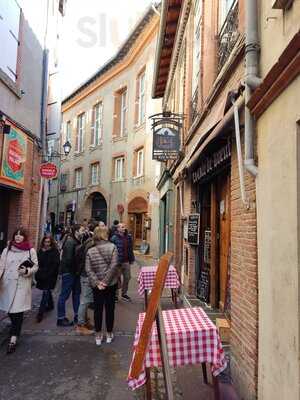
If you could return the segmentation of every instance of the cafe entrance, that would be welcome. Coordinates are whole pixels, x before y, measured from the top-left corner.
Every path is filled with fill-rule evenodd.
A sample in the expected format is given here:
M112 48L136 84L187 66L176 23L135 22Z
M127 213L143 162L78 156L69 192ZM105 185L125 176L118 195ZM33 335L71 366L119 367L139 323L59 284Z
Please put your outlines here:
M200 214L201 218L200 223L200 238L199 245L197 249L197 296L202 300L214 307L226 312L230 313L230 244L231 210L230 165L230 150L227 159L220 163L219 168L211 168L208 174L203 172L203 176L199 180L197 188L197 210ZM217 160L216 155L212 155L212 159ZM217 149L213 154L219 154Z

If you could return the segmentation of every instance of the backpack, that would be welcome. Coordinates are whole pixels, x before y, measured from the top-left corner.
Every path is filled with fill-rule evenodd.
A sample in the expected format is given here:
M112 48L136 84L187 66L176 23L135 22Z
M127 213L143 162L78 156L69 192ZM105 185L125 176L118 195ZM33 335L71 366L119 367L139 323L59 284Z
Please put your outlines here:
M85 258L86 254L85 249L85 243L80 244L76 245L75 249L74 258L75 267L74 269L75 275L80 276L82 273L85 267Z

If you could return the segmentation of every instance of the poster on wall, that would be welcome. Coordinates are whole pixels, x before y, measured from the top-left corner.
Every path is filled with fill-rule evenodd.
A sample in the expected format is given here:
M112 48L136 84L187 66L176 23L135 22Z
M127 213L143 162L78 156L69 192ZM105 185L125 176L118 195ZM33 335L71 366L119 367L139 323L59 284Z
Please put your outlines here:
M10 134L4 136L2 159L0 175L0 182L6 185L22 189L24 188L24 180L25 168L27 145L27 136L18 128L11 124Z

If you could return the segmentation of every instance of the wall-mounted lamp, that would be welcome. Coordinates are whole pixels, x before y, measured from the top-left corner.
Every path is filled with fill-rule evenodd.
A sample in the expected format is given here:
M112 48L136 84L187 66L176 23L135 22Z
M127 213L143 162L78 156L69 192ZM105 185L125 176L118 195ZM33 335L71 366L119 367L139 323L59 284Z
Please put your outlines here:
M6 124L6 120L7 120L5 115L4 114L0 112L0 133L5 134L10 134L10 130L11 128L9 124Z

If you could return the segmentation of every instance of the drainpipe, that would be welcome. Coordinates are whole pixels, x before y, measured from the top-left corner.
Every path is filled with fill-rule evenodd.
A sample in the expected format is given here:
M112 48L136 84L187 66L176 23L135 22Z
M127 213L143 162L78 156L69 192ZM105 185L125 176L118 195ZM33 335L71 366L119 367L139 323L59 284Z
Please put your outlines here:
M233 106L234 114L235 129L236 143L237 151L238 163L239 175L240 185L241 197L243 204L247 207L245 208L249 209L250 205L246 195L246 192L244 178L244 165L242 153L241 139L240 130L239 109L237 104L235 100L235 96L233 94L231 97L231 101Z
M260 85L262 81L258 76L258 63L260 47L258 37L258 23L257 0L246 0L245 3L246 31L246 47L245 51L246 55L246 65L245 84L246 84L245 93L245 162L244 162L246 170L256 177L258 173L258 169L256 165L255 166L254 153L255 121L247 105L253 91Z

